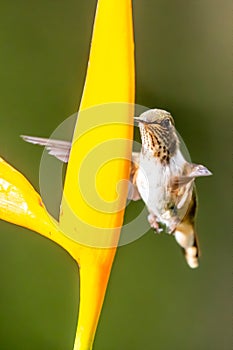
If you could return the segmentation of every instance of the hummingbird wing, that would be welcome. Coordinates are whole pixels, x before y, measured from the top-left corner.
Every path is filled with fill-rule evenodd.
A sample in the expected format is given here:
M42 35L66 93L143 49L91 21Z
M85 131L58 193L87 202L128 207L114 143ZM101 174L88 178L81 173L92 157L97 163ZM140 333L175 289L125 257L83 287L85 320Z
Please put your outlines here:
M40 145L45 147L49 154L66 163L68 163L71 146L71 142L46 138L36 137L24 135L21 135L22 139L27 142ZM132 157L131 164L130 177L130 181L128 193L128 199L136 201L142 198L141 197L138 191L136 184L136 177L139 166L140 153L136 152L133 152Z
M197 177L201 177L208 176L212 175L212 174L204 165L191 163L186 163L185 170L185 175L177 176L172 179L171 183L171 187L175 189L176 188L187 184L192 181Z
M138 170L139 169L140 153L138 152L133 152L132 155L131 163L130 176L130 181L128 193L128 199L130 199L134 201L141 199L136 183L136 179Z
M199 246L197 233L195 227L195 217L197 209L197 197L195 187L194 187L191 200L186 214L182 220L177 226L174 235L176 240L181 247L184 253L186 260L188 264L191 268L196 268L199 264L200 250Z
M176 176L172 178L170 186L172 191L177 190L180 186L184 186L191 182L195 180L196 176L197 177L209 176L213 174L203 165L199 164L189 163L187 161L185 168L185 175Z
M47 138L35 137L25 135L21 135L22 139L27 142L34 144L37 144L45 147L49 154L55 156L55 157L63 162L67 163L69 159L69 157L71 146L71 142L67 141L56 140Z

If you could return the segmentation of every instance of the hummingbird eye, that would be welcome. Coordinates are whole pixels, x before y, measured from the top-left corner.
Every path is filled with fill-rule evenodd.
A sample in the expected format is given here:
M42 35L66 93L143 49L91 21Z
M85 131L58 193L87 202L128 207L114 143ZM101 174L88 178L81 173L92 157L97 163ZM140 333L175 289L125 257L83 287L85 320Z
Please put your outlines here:
M165 119L161 121L161 126L165 128L168 128L170 125L170 119L168 118Z

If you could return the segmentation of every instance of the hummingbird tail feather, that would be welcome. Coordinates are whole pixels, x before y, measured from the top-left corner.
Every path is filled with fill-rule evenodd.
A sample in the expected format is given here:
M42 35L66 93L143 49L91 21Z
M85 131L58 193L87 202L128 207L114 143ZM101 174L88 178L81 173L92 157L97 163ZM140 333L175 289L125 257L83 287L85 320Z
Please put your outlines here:
M198 238L195 227L195 218L197 210L197 197L195 188L194 186L191 200L187 211L182 221L178 224L174 233L174 236L176 240L181 247L184 253L186 260L188 264L191 268L195 268L199 266L199 262L200 252Z
M186 260L188 264L191 268L195 268L199 266L199 262L198 259L200 255L199 250L196 233L192 230L192 227L186 227L184 231L183 231L181 227L175 231L174 234L176 240L181 247L184 253Z

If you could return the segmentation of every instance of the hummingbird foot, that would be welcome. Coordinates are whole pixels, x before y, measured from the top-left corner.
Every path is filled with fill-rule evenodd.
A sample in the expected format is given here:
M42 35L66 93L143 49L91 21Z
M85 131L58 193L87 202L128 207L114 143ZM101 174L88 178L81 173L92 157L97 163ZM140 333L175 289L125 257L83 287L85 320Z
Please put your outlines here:
M155 231L157 233L159 233L163 231L162 227L161 229L157 220L157 217L153 214L149 214L148 217L148 221L150 225Z

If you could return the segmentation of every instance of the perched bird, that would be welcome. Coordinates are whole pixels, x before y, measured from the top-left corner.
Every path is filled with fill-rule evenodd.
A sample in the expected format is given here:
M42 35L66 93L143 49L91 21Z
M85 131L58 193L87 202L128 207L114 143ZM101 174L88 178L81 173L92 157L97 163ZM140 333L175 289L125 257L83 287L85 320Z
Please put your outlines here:
M163 230L161 224L165 226L167 233L174 235L175 239L183 249L187 263L192 268L198 267L198 260L200 253L195 225L195 219L197 207L197 198L194 183L195 178L201 176L208 176L212 173L204 166L191 163L185 160L180 149L180 145L173 119L170 113L164 110L158 109L151 109L141 114L138 118L134 118L139 126L142 143L141 152L133 152L131 164L131 172L130 176L131 186L128 197L133 200L137 200L141 198L145 203L149 211L148 220L152 228L158 233ZM64 162L68 162L71 145L71 142L22 135L23 139L28 142L45 146L49 153Z

